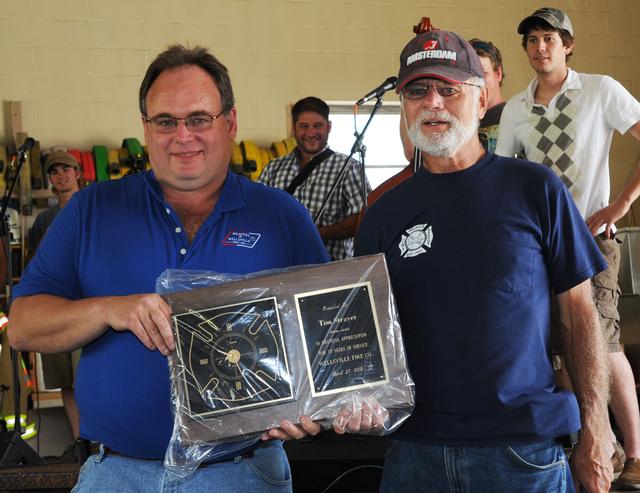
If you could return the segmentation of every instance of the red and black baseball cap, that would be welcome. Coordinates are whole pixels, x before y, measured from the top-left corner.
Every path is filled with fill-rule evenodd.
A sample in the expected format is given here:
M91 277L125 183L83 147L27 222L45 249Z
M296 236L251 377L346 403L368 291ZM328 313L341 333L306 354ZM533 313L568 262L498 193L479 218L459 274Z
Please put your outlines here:
M397 94L408 83L419 78L429 77L441 79L454 83L464 82L471 77L483 78L483 70L480 60L473 47L465 40L456 33L436 29L418 35L407 44L400 55L400 67L398 75Z

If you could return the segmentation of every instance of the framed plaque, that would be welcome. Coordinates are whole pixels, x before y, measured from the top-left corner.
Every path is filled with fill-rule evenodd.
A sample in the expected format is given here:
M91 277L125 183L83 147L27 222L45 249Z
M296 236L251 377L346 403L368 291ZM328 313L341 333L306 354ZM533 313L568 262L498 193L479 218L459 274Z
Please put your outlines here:
M189 271L168 271L157 282L166 285L171 293L162 295L172 308L176 350L169 358L175 419L174 438L186 447L197 443L226 441L256 436L286 420L296 423L302 414L329 426L341 408L359 406L363 400L373 400L389 412L388 432L396 428L409 414L413 406L413 384L408 372L398 319L383 255L374 255L326 264L292 268L229 280L220 274L197 272L189 290ZM208 282L216 285L200 287Z
M295 295L296 305L311 393L313 397L352 390L364 387L389 383L385 360L381 352L382 344L374 301L371 295L371 283L362 283Z

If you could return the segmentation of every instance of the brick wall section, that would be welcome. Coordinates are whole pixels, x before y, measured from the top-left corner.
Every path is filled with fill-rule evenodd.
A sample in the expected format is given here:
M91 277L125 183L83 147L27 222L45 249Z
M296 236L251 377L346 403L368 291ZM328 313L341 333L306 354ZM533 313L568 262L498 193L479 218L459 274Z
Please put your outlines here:
M236 93L240 124L239 139L249 138L264 146L287 135L284 106L310 93L329 100L354 100L396 71L399 51L412 35L411 28L423 16L429 16L436 26L453 30L465 36L493 40L503 51L507 76L503 92L509 97L522 89L533 76L515 31L518 22L542 4L523 0L451 0L447 3L412 0L215 0L135 0L0 0L0 95L3 101L22 100L24 127L45 145L60 144L87 148L95 143L117 146L124 136L142 137L136 99L139 82L149 61L171 42L202 44L212 49L230 69ZM576 28L577 48L570 65L579 71L611 74L640 98L640 0L560 0L551 3L568 11ZM616 137L612 154L614 189L618 190L628 175L640 147L630 137ZM6 121L0 118L0 141L7 141Z

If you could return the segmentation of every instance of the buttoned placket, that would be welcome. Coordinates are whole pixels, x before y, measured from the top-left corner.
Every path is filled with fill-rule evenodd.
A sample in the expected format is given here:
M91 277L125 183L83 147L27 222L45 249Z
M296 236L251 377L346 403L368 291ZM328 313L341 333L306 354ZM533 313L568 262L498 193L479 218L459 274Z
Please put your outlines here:
M181 266L186 260L189 249L189 241L184 232L177 215L167 203L164 206L165 213L169 216L170 226L175 234L177 235L176 245L178 248L178 261Z

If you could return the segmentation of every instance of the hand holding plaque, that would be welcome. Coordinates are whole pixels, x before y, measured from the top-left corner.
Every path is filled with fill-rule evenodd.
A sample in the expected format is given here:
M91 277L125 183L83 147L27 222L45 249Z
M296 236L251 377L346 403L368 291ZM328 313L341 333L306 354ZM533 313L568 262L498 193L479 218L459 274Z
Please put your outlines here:
M176 350L169 358L175 419L171 447L189 453L189 448L259 436L284 420L297 424L299 416L305 415L327 427L333 426L339 431L387 433L397 428L409 415L414 405L412 380L409 375L395 306L383 254L320 265L290 268L244 276L226 276L210 272L166 271L158 281L158 290L171 307Z

